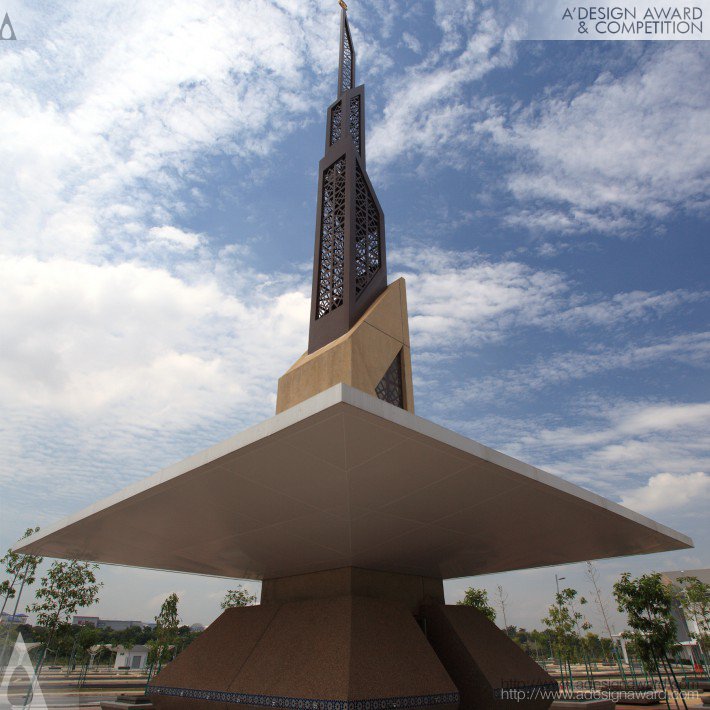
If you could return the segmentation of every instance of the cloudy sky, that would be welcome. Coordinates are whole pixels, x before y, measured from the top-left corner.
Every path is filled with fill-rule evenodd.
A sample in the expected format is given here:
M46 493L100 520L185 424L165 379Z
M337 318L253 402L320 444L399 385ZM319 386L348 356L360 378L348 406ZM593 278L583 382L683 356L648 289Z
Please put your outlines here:
M0 43L0 366L1 548L9 546L29 526L47 524L273 414L276 380L306 348L318 161L323 153L325 106L335 98L339 15L336 0L93 1L6 4L18 41ZM386 213L391 278L407 277L417 413L579 484L693 536L696 550L598 563L606 593L620 572L709 567L710 437L708 241L710 144L710 45L700 42L521 42L515 15L483 2L352 0L350 16L358 55L358 80L367 83L368 169ZM105 590L95 612L105 617L151 620L167 593L178 591L185 622L211 622L230 580L104 567ZM586 594L582 564L449 582L446 597L456 601L468 585L506 588L509 623L538 628L554 591L555 571Z

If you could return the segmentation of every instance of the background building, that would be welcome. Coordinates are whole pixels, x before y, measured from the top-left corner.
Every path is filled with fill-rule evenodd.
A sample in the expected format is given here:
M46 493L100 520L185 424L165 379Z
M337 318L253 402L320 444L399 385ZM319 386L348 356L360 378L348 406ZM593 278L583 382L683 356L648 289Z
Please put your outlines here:
M682 647L681 654L687 658L697 663L700 659L700 650L696 639L700 633L697 620L686 615L678 597L674 595L672 613L676 624L677 638ZM682 584L678 582L679 578L688 577L695 577L702 583L710 584L710 569L668 571L661 574L666 584L671 585L677 590L682 589Z
M23 613L18 613L13 615L3 611L0 615L0 623L10 623L23 624L27 623L28 615Z
M155 628L155 622L146 622L135 620L109 620L101 619L96 616L89 616L75 615L72 620L72 625L91 625L97 628L108 628L113 630L120 631L133 627L142 627Z
M147 666L148 647L144 645L135 645L130 648L119 645L113 649L116 653L114 668L129 668L132 670L142 670Z

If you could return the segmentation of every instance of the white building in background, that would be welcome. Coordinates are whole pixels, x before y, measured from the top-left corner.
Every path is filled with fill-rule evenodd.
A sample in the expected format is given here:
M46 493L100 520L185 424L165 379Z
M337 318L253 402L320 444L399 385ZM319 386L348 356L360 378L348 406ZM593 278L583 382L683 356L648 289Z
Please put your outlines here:
M0 615L0 623L19 624L26 624L28 619L28 615L24 613L11 614L3 611Z
M114 665L115 669L127 668L134 670L143 670L147 667L148 647L144 645L135 645L130 648L120 645L113 648L116 653L116 657Z
M673 613L676 623L679 641L687 641L692 637L698 635L699 629L696 620L685 615L682 607L679 601L675 600L673 606ZM695 570L686 570L662 572L663 581L667 584L671 584L676 590L683 587L678 581L679 578L688 577L696 577L701 583L710 584L710 569L697 569Z
M96 616L89 616L75 615L72 620L72 625L90 625L96 628L109 628L113 630L120 631L130 628L135 627L145 628L143 627L154 628L156 624L153 622L146 622L135 620L110 620L102 619Z

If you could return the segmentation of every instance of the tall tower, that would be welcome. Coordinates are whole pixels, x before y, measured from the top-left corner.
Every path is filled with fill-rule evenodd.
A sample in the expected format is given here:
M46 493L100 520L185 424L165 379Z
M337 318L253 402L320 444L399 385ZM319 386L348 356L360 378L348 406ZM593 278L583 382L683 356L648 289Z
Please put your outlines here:
M365 130L365 87L355 85L356 57L346 11L343 6L340 21L340 49L337 98L327 109L325 153L319 164L318 196L308 350L279 380L276 411L281 412L341 382L357 388L401 408L414 412L405 284L403 278L387 285L384 214L366 171Z
M387 286L384 215L366 171L365 144L365 85L355 86L356 55L348 23L347 12L343 7L340 24L340 51L337 100L328 107L324 158L319 162L319 177L311 310L308 351L312 353L350 330L360 317Z

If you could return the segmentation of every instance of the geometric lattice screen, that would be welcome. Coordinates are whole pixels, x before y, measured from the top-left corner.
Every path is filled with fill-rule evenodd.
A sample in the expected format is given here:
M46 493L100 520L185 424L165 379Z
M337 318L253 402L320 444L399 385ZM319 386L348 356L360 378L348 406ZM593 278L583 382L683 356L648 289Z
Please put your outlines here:
M376 387L375 390L378 398L404 409L403 394L401 356L401 350L396 356L383 377Z
M380 216L379 212L358 164L356 168L355 227L355 292L357 298L370 282L380 266L381 260L380 227Z
M345 210L346 160L344 155L325 170L323 176L321 225L316 318L320 318L343 304L345 241Z

